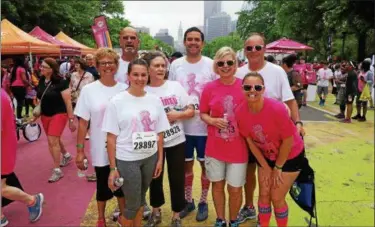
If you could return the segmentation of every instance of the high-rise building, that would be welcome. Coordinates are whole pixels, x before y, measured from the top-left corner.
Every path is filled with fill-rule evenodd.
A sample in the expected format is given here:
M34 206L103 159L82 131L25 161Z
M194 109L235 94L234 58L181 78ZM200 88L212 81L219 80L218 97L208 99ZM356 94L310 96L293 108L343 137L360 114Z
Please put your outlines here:
M183 42L183 32L181 20L179 25L178 32L178 40L179 42Z
M141 26L143 27L135 27L136 31L139 33L143 33L150 34L150 29L147 27Z
M208 18L206 37L207 41L211 41L215 38L228 35L231 31L231 17L227 13L223 12L220 13L215 15Z
M236 29L237 24L237 20L233 20L232 22L231 20L231 27L230 32L234 32L238 29Z
M208 20L210 17L215 15L221 12L221 1L204 1L204 31L201 32L207 33L208 28L207 26Z
M174 47L174 38L170 35L168 33L168 29L160 29L158 33L157 32L155 36L153 37L156 39L158 39L164 42L173 47Z

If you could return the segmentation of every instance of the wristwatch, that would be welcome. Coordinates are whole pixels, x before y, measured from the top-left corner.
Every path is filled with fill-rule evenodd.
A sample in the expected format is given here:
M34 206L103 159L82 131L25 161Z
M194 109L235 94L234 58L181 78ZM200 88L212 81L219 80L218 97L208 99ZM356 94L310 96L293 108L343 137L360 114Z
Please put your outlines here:
M115 168L110 168L110 171L117 171L118 170L117 167L113 167Z

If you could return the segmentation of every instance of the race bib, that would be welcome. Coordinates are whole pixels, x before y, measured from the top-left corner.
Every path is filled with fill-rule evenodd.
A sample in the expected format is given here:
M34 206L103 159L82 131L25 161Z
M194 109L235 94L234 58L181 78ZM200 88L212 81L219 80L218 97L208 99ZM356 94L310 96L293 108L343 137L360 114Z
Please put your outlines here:
M199 98L196 96L190 96L192 100L194 107L195 111L198 112L199 112Z
M133 147L133 151L143 153L149 154L153 153L157 151L157 136L156 132L150 131L152 132L136 132L132 134Z
M182 129L180 124L176 123L178 124L172 124L170 129L165 131L164 134L164 142L168 142L182 135L183 133Z

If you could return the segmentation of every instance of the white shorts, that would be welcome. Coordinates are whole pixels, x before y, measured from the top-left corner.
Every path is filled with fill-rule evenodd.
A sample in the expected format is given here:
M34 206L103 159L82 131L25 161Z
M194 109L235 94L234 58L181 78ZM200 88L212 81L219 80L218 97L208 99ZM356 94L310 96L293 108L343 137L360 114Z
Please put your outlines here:
M245 185L246 181L247 167L248 163L229 163L221 161L211 157L205 156L205 160L206 174L207 178L212 182L216 182L224 180L231 186L234 187L241 187Z

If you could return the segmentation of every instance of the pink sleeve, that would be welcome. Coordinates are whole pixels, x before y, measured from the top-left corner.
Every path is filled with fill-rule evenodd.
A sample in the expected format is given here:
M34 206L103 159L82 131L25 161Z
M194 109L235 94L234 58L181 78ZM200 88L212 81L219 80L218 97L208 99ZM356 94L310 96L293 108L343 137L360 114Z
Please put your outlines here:
M278 131L281 132L281 139L285 139L289 137L294 135L295 126L291 118L290 118L286 108L283 103L280 103L277 107L275 106L277 108L276 112L277 112L279 116L275 118L278 125Z
M242 106L241 106L235 110L235 116L237 121L238 129L241 135L242 136L246 138L246 137L250 136L250 133L248 129L247 131L247 127L244 115Z
M210 95L210 87L212 86L205 86L205 88L203 90L200 101L199 108L201 113L207 113L207 115L210 111L209 103Z
M8 120L9 122L9 113L14 113L12 112L14 111L10 110L11 106L11 104L8 97L7 96L6 92L2 89L1 90L1 131L3 131L3 127L8 124L4 123Z

